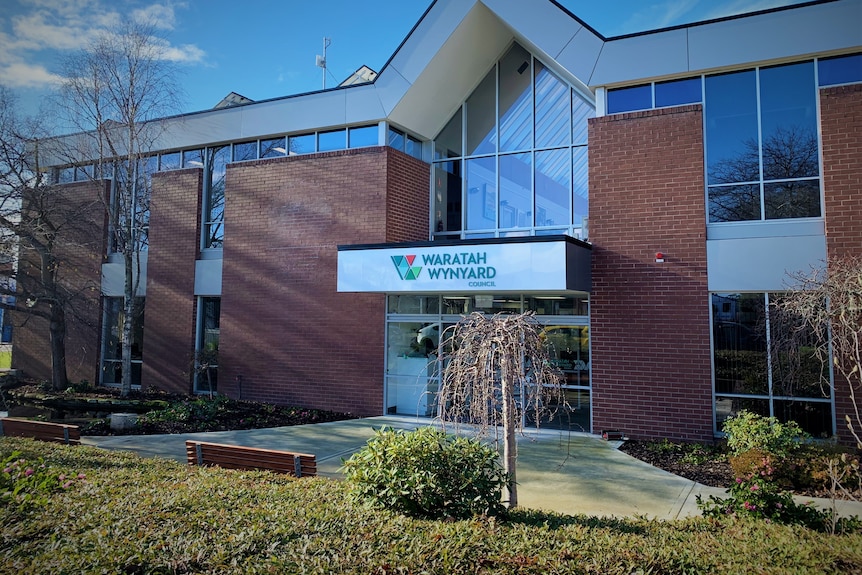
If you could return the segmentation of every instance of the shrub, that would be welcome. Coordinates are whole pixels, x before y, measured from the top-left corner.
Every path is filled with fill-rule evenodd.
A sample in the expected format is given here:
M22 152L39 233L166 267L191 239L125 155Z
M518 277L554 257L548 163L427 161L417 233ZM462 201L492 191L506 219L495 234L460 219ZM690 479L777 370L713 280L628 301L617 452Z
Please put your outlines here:
M364 448L345 461L343 469L351 486L352 496L408 515L420 517L445 517L462 518L483 514L492 515L502 513L501 492L509 478L500 465L497 452L492 448L474 440L449 435L432 427L424 427L411 432L387 429L378 430Z
M734 417L729 418L725 421L723 430L727 435L727 444L733 454L738 455L744 452L755 449L769 454L778 458L788 457L811 437L794 422L781 423L774 417L765 417L752 412L742 410Z

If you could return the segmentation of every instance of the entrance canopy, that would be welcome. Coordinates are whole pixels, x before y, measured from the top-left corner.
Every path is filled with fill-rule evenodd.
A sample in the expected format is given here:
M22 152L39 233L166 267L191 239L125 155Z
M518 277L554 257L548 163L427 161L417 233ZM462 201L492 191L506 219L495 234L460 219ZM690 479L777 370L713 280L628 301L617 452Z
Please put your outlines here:
M591 289L591 245L567 236L536 236L529 237L485 239L342 246L338 246L337 292L425 293L469 292L473 293L510 291L527 292L576 291L589 293Z

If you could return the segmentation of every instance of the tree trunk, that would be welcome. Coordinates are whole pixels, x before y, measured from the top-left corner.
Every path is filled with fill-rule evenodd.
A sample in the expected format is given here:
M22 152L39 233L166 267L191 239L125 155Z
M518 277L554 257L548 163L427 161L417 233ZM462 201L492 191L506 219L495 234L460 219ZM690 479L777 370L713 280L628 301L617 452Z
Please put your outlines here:
M518 505L516 475L516 460L517 456L516 445L516 432L515 409L513 393L513 382L508 367L508 361L504 355L501 364L502 409L504 441L503 448L503 459L504 469L508 474L508 482L509 508L514 509Z
M121 349L122 367L121 390L121 397L126 397L131 393L132 379L131 359L132 345L132 330L134 322L134 315L135 311L134 298L127 296L124 300L124 318L122 332L122 345Z
M52 367L52 386L54 390L66 390L69 386L68 377L66 368L65 345L66 325L65 312L62 306L55 303L50 304L50 318L49 325L50 343Z

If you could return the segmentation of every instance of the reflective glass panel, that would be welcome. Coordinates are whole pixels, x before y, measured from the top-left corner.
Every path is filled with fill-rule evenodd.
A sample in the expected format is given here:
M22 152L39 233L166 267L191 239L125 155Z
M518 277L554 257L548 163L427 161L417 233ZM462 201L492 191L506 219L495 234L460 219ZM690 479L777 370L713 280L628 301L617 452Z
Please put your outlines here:
M764 184L764 195L765 215L766 219L820 217L821 209L819 179L812 180L798 180Z
M434 346L433 341L435 337L439 340L439 324L414 322L389 322L387 326L387 349L386 353L387 383L386 413L408 415L429 416L435 412L436 382L436 355L426 350Z
M348 146L350 148L367 147L378 145L378 126L374 125L368 126L350 128L348 134L349 139Z
M815 347L826 347L813 330L808 329L800 316L787 310L780 305L784 295L769 293L769 349L771 357L772 381L772 392L774 396L829 399L831 394L829 363L822 361L816 356Z
M185 168L200 168L204 167L203 154L203 150L199 149L193 150L186 150L182 152L182 166Z
M279 138L266 139L260 141L260 158L264 159L266 158L281 157L287 155L287 149L285 146L285 140L284 136Z
M496 149L496 67L493 67L465 102L466 141L466 155L476 155L494 153Z
M387 145L395 149L403 151L405 142L405 135L399 131L396 130L390 127L388 131L388 136Z
M820 86L825 86L857 82L862 81L862 54L853 54L855 55L843 56L834 58L822 59L818 61L818 78Z
M570 187L571 175L570 148L535 152L536 165L535 170L535 195L536 207L535 226L569 225L571 215L571 192Z
M706 77L705 123L706 127L706 153L708 177L708 184L751 182L759 180L759 162L756 84L755 72L751 70L737 73Z
M434 159L443 159L455 157L460 157L462 154L462 110L460 107L443 129L437 136L434 141Z
M289 155L315 153L315 143L316 141L315 134L303 134L305 135L289 136Z
M460 231L462 227L462 185L461 160L451 160L453 161L435 163L433 168L434 176L434 232L443 232Z
M571 130L570 95L570 88L561 81L540 62L537 59L534 63L535 73L535 147L540 148L569 145L570 141Z
M588 176L588 147L582 146L573 149L572 163L573 167L573 222L576 227L582 225L588 217L589 211Z
M208 179L206 183L208 191L207 200L207 216L204 227L204 248L222 248L224 240L225 177L226 173L226 166L229 160L230 146L221 147L207 149L208 161Z
M233 161L237 162L257 159L257 141L253 141L247 142L238 143L233 145Z
M339 130L336 130L318 133L318 152L330 151L346 149L347 145L346 136L346 132L343 128Z
M62 184L71 183L75 181L75 172L76 170L74 166L67 167L58 169L58 183Z
M713 294L712 300L715 385L716 393L755 394L768 394L768 368L766 343L765 298L764 294Z
M497 221L496 157L485 157L466 160L466 169L467 207L466 211L467 221L467 229L471 230L495 228Z
M515 43L499 62L499 108L500 152L518 151L531 148L533 140L533 117L531 55L520 46Z
M587 145L588 141L588 119L595 117L595 110L592 104L585 101L576 93L572 90L572 129L573 127L572 142L575 145Z
M179 169L181 166L181 157L180 152L172 152L170 153L162 154L160 158L160 170L165 171Z
M532 159L530 153L500 155L500 181L499 228L532 227Z
M138 250L148 250L148 241L150 210L150 204L152 193L152 175L158 171L159 160L158 156L154 155L139 160L135 189L134 221L135 225L135 244Z
M652 108L652 85L643 85L639 86L608 90L607 97L608 113L612 114L630 111L648 109Z
M801 428L815 438L824 439L833 436L833 422L831 404L827 402L815 402L775 400L774 405L775 417L782 422L794 421L799 424Z
M196 360L197 368L195 382L196 392L215 392L218 388L218 376L217 355L219 347L220 327L220 298L207 297L201 299L201 324L199 328L199 339L197 349L198 354Z
M526 298L525 303L527 310L535 312L538 315L588 315L588 299L581 297L551 296L536 296Z
M700 78L691 78L687 79L665 82L660 82L655 84L655 107L665 107L693 103L698 103L702 101L702 83Z
M407 154L417 159L422 160L422 142L413 137L408 134L405 150Z
M816 100L813 61L795 64L762 69L760 75L760 83L763 171L765 180L818 176L819 171Z
M720 222L755 220L761 219L760 188L759 184L748 184L732 186L716 186L708 188L709 222L713 223Z
M736 416L742 411L749 411L765 417L770 417L770 403L768 399L743 398L737 397L730 398L722 397L716 397L715 406L716 423L718 431L722 431L725 421L730 417Z
M387 313L408 314L439 314L440 309L439 296L434 295L430 296L414 295L389 295L387 299Z

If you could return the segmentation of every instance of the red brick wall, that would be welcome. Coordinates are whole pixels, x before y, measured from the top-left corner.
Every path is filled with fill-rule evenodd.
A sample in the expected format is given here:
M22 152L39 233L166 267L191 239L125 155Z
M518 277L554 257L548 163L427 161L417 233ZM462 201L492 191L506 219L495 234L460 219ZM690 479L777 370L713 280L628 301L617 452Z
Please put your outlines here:
M194 351L195 321L195 266L200 238L200 210L203 169L189 169L156 173L153 177L153 201L151 205L143 349L142 386L159 388L178 393L188 393L192 391L191 365Z
M62 228L55 252L60 268L57 273L59 282L72 297L66 313L66 363L69 380L75 382L86 380L92 383L98 382L99 339L101 314L100 295L102 254L105 250L105 213L101 197L106 197L108 183L81 182L62 186L57 194L66 203L57 205L52 220L56 225L65 220L64 212L70 215ZM41 302L32 308L27 308L22 298L18 298L18 310L13 313L13 354L12 367L20 370L27 376L42 380L51 380L52 372L48 321L36 314L48 312ZM38 254L28 244L21 243L18 281L20 287L34 283L29 278L39 278Z
M849 256L862 257L862 84L834 87L821 90L821 129L823 168L823 185L825 192L825 224L828 257L830 261ZM852 415L853 407L846 381L836 381L836 414L839 437L844 441L851 441L845 422L845 415ZM860 399L862 390L857 390L857 403Z
M385 296L378 294L336 293L337 245L427 239L429 166L387 147L321 153L230 165L227 170L225 242L221 316L219 382L220 391L247 399L353 412L361 415L382 414L383 404Z
M709 302L707 286L702 113L700 104L667 109L608 116L589 121L590 225L593 254L591 309L592 371L594 432L616 428L635 438L665 437L683 440L709 440L713 437ZM655 263L655 252L665 253L665 263Z

